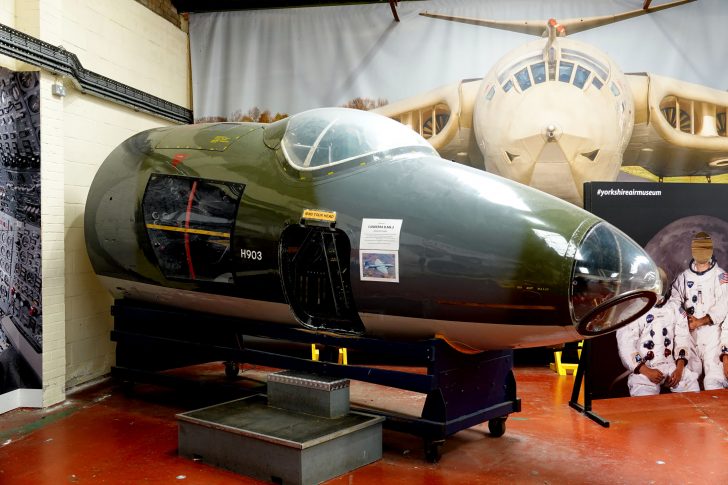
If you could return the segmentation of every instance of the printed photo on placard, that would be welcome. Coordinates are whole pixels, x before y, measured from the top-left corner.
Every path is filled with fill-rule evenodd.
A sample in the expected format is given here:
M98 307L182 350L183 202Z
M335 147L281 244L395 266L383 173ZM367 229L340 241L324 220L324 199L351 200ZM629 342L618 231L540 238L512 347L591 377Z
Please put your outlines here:
M360 264L361 272L360 276L362 281L393 282L399 282L399 264L397 251L360 251Z

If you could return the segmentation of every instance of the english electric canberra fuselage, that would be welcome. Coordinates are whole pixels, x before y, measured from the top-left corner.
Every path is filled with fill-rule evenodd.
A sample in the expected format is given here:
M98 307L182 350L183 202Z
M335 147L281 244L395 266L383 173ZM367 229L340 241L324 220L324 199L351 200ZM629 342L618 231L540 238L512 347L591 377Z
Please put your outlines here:
M491 174L442 159L424 139L402 124L372 113L336 108L308 111L272 124L226 123L154 129L133 136L113 151L97 172L88 197L84 222L88 252L96 273L114 295L277 324L301 325L311 330L399 339L442 337L457 345L479 350L537 346L573 340L613 330L649 309L661 287L653 261L633 241L599 218L547 194Z

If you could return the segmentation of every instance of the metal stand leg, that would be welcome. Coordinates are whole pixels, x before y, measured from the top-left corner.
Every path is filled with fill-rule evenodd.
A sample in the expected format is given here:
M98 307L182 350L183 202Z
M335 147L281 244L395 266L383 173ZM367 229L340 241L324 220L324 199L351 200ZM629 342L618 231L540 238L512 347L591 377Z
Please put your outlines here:
M580 412L593 421L606 428L610 426L609 421L592 412L592 405L591 376L590 368L591 364L591 340L584 340L583 349L581 353L573 387L571 399L568 404L574 409ZM584 403L582 406L578 401L579 394L583 380L584 386Z

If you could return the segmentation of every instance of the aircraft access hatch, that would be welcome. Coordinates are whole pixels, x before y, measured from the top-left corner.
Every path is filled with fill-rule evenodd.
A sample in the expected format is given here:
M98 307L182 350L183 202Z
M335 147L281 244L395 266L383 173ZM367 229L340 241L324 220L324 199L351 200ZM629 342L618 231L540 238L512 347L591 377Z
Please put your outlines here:
M292 225L285 229L281 237L280 247L282 284L286 298L298 321L304 326L312 329L359 335L364 333L364 327L355 308L350 279L350 242L343 231L328 227L301 225Z

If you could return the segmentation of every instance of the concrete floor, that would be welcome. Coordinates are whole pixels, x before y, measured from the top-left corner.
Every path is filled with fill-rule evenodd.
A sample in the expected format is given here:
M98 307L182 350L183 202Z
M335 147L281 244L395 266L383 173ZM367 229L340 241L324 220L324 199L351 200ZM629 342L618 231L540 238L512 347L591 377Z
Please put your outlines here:
M544 367L517 367L515 371L523 410L508 419L506 434L500 438L491 438L483 424L449 437L442 449L442 457L438 464L425 463L422 443L417 437L384 430L383 459L328 482L334 484L406 483L411 484L517 483L521 484L728 483L728 390L594 401L594 411L612 424L606 430L567 406L574 377L558 375ZM130 393L117 384L109 381L73 393L64 404L45 410L17 410L0 416L0 484L123 483L237 484L258 482L177 456L177 426L174 414L211 403L220 397L187 394L146 384L137 384ZM422 395L356 382L351 387L352 402L417 414L425 401ZM210 364L192 369L201 381L216 381L222 377L222 365ZM267 370L248 366L236 385L250 387L247 378L262 379Z

